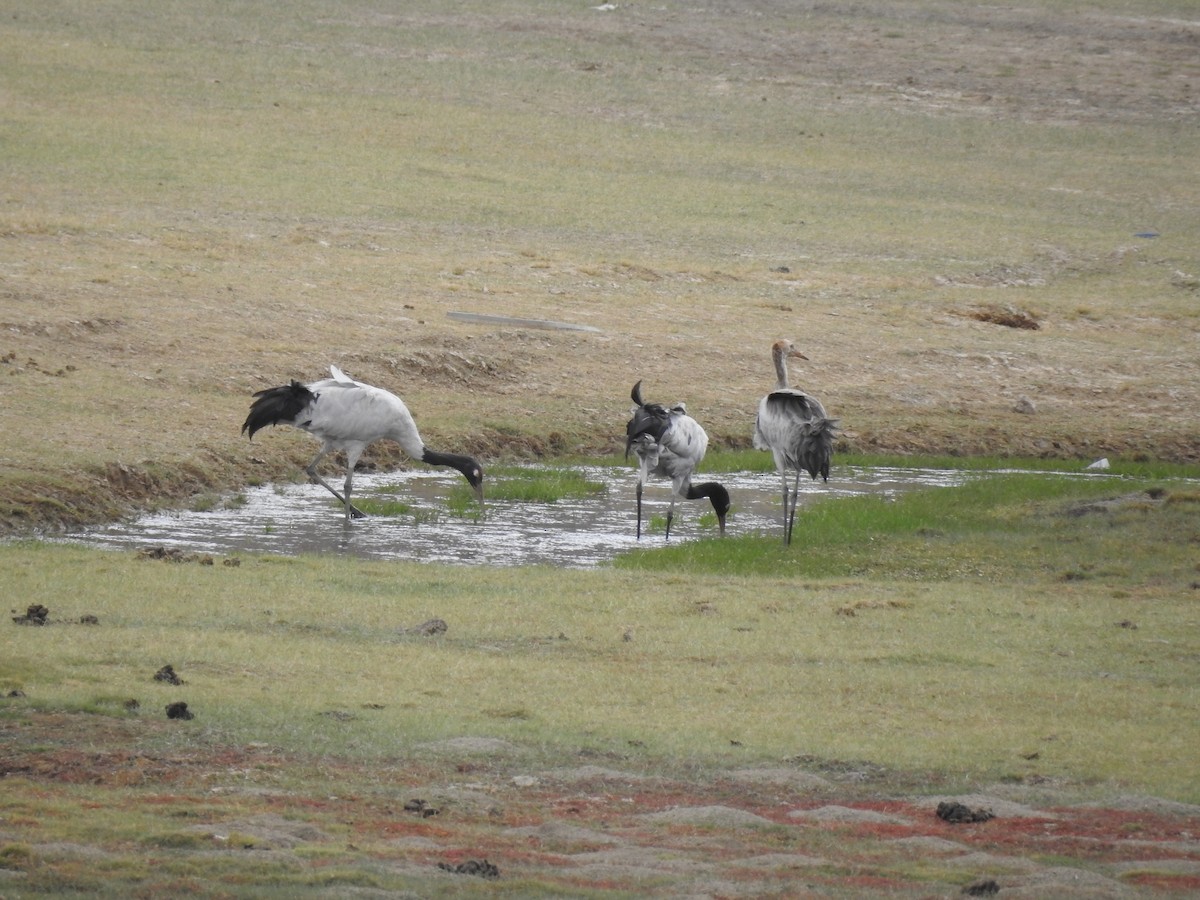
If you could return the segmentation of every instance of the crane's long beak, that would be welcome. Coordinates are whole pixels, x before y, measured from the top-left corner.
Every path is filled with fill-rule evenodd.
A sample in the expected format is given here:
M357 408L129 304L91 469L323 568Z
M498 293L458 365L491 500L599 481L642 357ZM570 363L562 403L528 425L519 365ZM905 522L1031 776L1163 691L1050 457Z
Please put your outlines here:
M809 360L809 358L797 349L793 349L787 354L791 358L795 358L805 360Z

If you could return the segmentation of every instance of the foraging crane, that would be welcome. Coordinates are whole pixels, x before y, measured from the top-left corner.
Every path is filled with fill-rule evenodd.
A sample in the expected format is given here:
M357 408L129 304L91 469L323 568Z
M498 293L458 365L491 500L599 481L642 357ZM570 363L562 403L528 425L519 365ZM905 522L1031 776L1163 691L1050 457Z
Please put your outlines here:
M354 381L335 366L330 366L332 377L306 385L294 380L290 384L256 392L242 430L252 439L257 431L269 425L287 424L307 432L323 443L321 449L305 470L312 482L323 486L344 504L346 521L366 516L351 504L352 480L355 467L366 447L377 440L388 438L397 442L410 457L433 466L449 466L461 472L473 489L481 506L483 502L483 472L478 462L470 457L433 451L424 445L411 414L401 399L387 390ZM344 494L337 491L318 474L317 467L326 455L335 450L345 450L347 459Z
M724 486L716 482L692 484L692 476L705 454L709 438L698 422L687 414L682 403L669 409L659 404L643 402L640 380L632 387L631 398L636 406L627 425L626 459L632 449L638 457L639 465L637 488L637 538L641 536L643 486L650 475L658 475L672 479L671 503L667 513L666 536L668 540L676 499L708 498L717 516L720 534L724 536L726 516L731 506L729 494Z
M814 481L819 473L824 481L828 480L834 436L837 430L838 420L829 418L820 400L788 385L787 358L808 359L788 340L779 340L772 345L772 354L777 376L777 386L760 400L753 439L755 449L771 450L782 483L784 542L790 545L801 471L807 472ZM788 469L795 470L795 479L789 502Z

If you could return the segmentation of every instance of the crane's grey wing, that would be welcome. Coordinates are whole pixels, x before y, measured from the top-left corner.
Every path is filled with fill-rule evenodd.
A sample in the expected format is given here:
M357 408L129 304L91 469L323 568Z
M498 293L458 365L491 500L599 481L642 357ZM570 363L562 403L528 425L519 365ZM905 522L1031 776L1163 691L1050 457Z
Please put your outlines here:
M675 492L681 496L685 495L693 474L705 455L708 441L707 434L697 421L672 409L670 428L662 435L657 472L673 480Z
M690 468L695 468L704 458L708 442L708 437L704 429L694 418L672 410L670 427L665 431L660 439L664 452L678 459Z
M834 441L838 428L837 420L822 417L794 424L790 429L787 440L787 455L788 463L794 470L807 472L814 481L819 474L826 482L829 475Z
M825 409L819 400L797 389L775 390L760 401L753 439L755 449L770 450L791 446L794 426L828 418Z
M818 399L798 390L779 390L772 392L765 397L763 403L768 410L781 418L791 421L802 421L827 417L825 409Z

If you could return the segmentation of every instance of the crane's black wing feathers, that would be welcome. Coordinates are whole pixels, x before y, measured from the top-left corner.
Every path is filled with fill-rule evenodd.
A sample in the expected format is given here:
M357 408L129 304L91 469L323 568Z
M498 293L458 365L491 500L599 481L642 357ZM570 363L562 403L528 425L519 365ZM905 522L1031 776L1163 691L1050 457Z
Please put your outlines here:
M660 443L663 435L671 427L671 414L667 409L659 404L652 403L640 406L633 414L627 425L627 447L632 445L636 440L644 435L651 437L655 443Z
M302 383L294 380L288 385L266 389L256 392L247 417L242 427L242 433L248 432L251 439L257 431L267 426L272 426L282 422L294 425L297 418L318 396Z

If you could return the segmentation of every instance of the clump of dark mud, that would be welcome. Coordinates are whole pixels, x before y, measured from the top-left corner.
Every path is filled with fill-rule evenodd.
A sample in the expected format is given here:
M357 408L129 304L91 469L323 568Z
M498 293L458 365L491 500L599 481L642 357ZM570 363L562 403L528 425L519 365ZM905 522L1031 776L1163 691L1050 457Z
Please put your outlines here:
M181 685L185 683L178 675L171 664L167 664L157 671L153 677L155 681L162 682L173 685Z
M485 860L470 860L454 865L447 863L439 863L437 868L456 874L474 875L485 878L499 878L499 868Z
M448 625L443 619L437 618L433 618L413 627L401 629L401 633L427 637L445 633L448 629Z
M968 317L977 321L1011 328L1027 330L1040 330L1040 324L1036 318L1027 312L1008 307L990 306L967 313Z
M138 559L147 560L159 560L177 563L195 562L204 565L213 565L214 561L212 555L204 554L188 553L178 548L169 548L161 546L140 549L136 554Z
M938 818L950 823L972 823L985 822L995 817L991 810L979 809L974 809L956 801L941 801L937 807L936 814Z
M20 625L45 626L48 622L49 611L48 608L40 604L31 604L24 615L13 615L13 622Z
M423 818L427 818L439 815L440 811L438 808L430 806L424 799L413 799L405 802L403 808L406 812L410 812Z
M182 720L189 720L194 719L194 714L189 710L186 702L176 701L166 706L166 714L169 719Z

